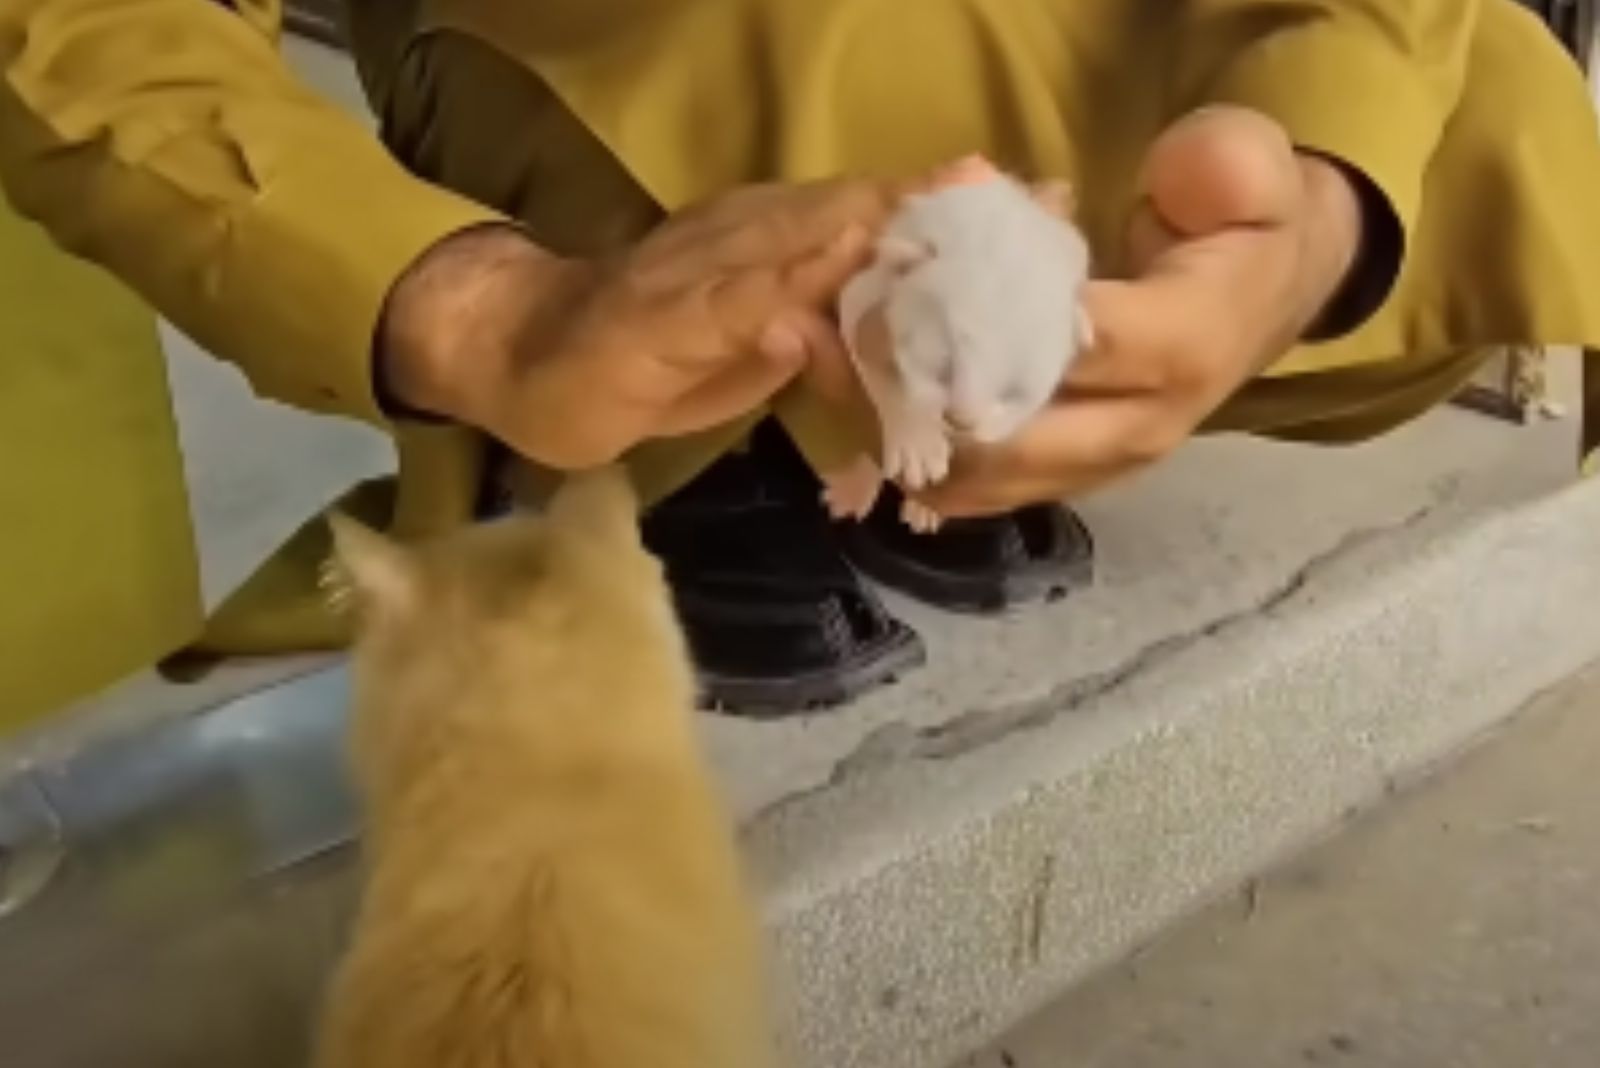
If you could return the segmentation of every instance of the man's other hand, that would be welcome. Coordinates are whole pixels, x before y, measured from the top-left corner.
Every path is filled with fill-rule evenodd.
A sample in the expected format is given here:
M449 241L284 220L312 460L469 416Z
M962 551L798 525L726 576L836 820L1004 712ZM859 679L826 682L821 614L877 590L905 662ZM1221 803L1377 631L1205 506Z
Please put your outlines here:
M738 190L676 214L621 256L596 262L564 260L546 254L513 227L484 227L451 236L425 255L395 287L379 334L382 373L391 396L405 406L479 427L534 461L562 470L607 463L640 441L698 431L745 415L810 367L835 380L849 371L832 309L839 289L870 257L872 241L907 186L867 180L839 180L796 185L763 185Z
M1129 228L1126 252L1130 278L1089 282L1083 297L1096 332L1096 347L1077 361L1053 404L1008 443L959 450L951 479L919 496L941 515L998 514L1020 505L1078 494L1149 465L1177 448L1240 386L1286 352L1307 330L1334 294L1354 259L1361 235L1360 205L1349 180L1335 164L1295 151L1279 125L1251 110L1218 107L1203 110L1178 121L1159 138L1147 156L1142 182L1143 202Z

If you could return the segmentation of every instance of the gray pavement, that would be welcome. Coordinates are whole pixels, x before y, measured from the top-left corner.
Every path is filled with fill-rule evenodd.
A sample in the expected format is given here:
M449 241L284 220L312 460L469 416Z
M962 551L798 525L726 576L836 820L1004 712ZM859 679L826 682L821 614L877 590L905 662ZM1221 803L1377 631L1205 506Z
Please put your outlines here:
M1300 857L1205 910L1150 947L1044 1010L963 1068L1301 1068L1308 1065L1347 1065L1351 1068L1591 1068L1600 1062L1600 671L1590 671L1549 693L1456 764Z

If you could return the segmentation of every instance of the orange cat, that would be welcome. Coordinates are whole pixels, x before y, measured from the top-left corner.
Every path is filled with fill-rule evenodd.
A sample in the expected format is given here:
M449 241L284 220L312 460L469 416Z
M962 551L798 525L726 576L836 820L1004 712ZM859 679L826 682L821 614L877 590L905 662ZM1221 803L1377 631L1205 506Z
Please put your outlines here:
M558 494L545 514L484 525L409 549L347 521L334 521L338 554L362 624L355 656L354 760L367 809L369 878L351 949L332 990L319 1055L320 1068L768 1068L772 1061L755 917L745 894L729 822L709 783L694 733L691 670L660 571L638 539L634 500L622 475L610 473L581 477Z

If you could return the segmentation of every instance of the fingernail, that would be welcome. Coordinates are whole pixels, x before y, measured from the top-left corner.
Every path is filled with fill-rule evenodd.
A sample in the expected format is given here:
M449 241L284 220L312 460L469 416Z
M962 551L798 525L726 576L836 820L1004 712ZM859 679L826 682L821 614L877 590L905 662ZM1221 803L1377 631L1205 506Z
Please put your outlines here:
M808 346L804 335L791 324L783 321L777 321L768 325L762 334L759 343L761 351L770 359L783 364L795 364L803 362L807 356Z

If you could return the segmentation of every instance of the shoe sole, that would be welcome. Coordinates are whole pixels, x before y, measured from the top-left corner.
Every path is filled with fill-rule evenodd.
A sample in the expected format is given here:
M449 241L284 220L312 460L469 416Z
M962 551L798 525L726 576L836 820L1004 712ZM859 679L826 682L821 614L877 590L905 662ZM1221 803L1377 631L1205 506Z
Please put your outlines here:
M1072 527L1058 536L1058 543L1084 546L1083 553L1069 557L1051 556L1009 569L1002 574L967 577L928 567L900 553L888 551L876 540L860 530L847 528L841 533L846 556L860 572L877 583L939 609L964 615L995 616L1030 605L1059 600L1094 581L1094 550L1092 537L1075 513L1062 513L1062 520Z
M846 664L782 678L729 676L708 672L700 673L701 707L707 711L751 719L777 719L808 714L837 707L898 681L900 677L925 665L927 658L926 646L911 628L893 619L888 632Z

